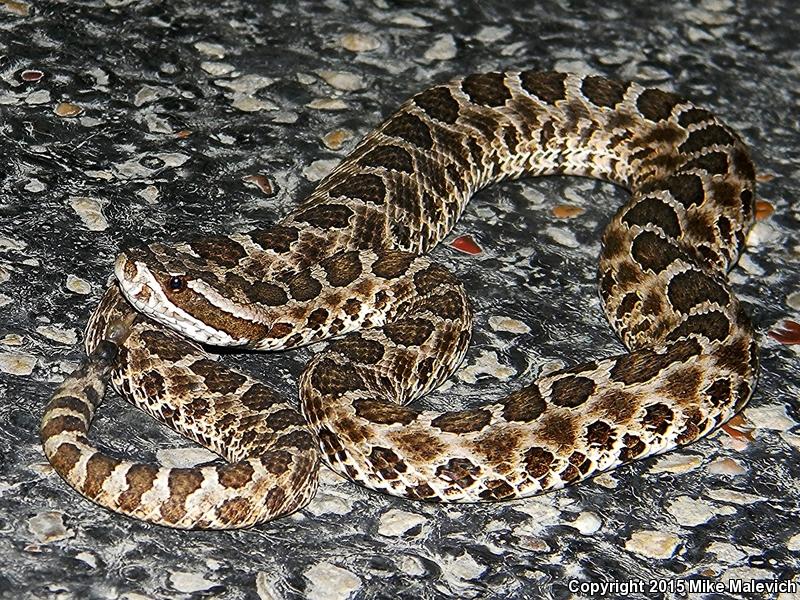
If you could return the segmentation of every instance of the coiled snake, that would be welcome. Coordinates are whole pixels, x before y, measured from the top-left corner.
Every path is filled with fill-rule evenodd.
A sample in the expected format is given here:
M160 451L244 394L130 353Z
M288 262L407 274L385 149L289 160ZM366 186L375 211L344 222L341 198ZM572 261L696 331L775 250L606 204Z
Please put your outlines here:
M757 378L758 350L750 321L725 280L741 251L754 213L754 168L740 139L714 115L671 93L593 76L529 71L475 74L420 92L365 138L290 215L273 227L239 234L197 239L178 245L153 244L125 249L116 261L115 278L90 320L86 337L87 359L59 388L45 411L41 431L45 452L56 471L83 496L122 514L173 527L232 528L252 525L301 509L315 494L319 457L341 474L369 488L413 499L470 502L521 498L562 487L624 463L690 443L727 420L747 403ZM411 408L409 403L442 383L461 362L469 343L472 314L461 282L424 255L452 230L470 196L487 184L509 178L552 174L584 175L610 180L632 191L605 231L599 266L599 289L607 318L630 352L550 373L493 404L469 410L441 412ZM97 449L86 435L109 376L117 390L144 411L224 457L228 463L177 469L114 458ZM210 360L198 343L268 350L291 348L348 332L311 359L299 383L302 414L255 379Z

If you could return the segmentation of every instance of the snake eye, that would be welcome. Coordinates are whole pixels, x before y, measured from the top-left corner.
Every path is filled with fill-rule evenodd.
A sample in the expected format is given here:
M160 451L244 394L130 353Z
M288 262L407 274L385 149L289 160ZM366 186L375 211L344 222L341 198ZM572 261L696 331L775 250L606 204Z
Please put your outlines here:
M179 275L175 275L170 278L169 282L169 286L172 291L177 292L182 291L186 286L185 278Z

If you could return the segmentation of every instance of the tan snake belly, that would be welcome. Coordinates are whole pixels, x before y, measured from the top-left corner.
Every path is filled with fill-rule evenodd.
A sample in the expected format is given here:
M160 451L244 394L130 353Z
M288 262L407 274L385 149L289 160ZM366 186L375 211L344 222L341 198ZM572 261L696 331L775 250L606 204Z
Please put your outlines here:
M714 115L670 93L593 76L527 71L471 75L417 94L363 140L297 209L275 226L252 232L125 249L116 262L117 284L111 285L87 327L87 359L59 388L44 413L42 436L45 452L58 473L82 495L123 514L174 527L246 527L299 509L314 495L319 457L341 474L370 488L414 499L473 502L520 498L562 487L624 463L695 441L735 414L749 399L757 378L758 352L751 324L725 277L737 259L753 218L755 170L740 139ZM606 227L599 267L599 289L607 318L630 352L547 374L497 402L475 409L445 412L414 409L408 404L441 384L461 362L469 342L472 316L462 283L424 255L451 231L470 197L483 186L508 178L550 174L585 175L609 180L630 189L631 197ZM88 430L109 374L116 388L143 410L225 457L227 464L181 469L109 457L88 440ZM310 361L300 380L301 413L258 381L210 360L198 343L268 350L290 348L342 334Z

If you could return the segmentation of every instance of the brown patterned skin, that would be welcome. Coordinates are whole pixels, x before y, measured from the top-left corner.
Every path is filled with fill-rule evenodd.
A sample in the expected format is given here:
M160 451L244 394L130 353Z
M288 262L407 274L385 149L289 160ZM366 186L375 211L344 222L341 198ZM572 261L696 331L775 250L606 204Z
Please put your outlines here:
M757 379L758 351L750 322L724 277L736 261L753 218L755 170L740 139L715 116L670 93L594 76L529 71L471 75L417 94L372 133L284 221L269 229L166 246L162 244L127 249L117 260L116 273L123 294L137 310L161 324L137 316L139 344L114 334L131 326L108 327L107 313L129 314L114 290L89 324L89 351L109 338L123 350L115 371L117 387L166 422L224 455L231 448L243 449L232 461L258 451L259 445L232 441L247 436L251 425L227 420L225 407L193 419L173 395L186 394L184 382L169 371L183 360L193 363L197 384L216 394L235 394L256 383L211 368L202 355L167 348L168 328L198 342L268 350L288 348L358 330L333 342L311 360L300 381L301 409L330 467L366 487L415 499L473 502L519 498L562 487L618 465L695 441L731 417L747 403ZM478 189L502 179L560 173L595 176L630 189L632 198L616 213L604 234L598 283L606 315L630 352L546 375L498 402L477 409L447 412L418 410L406 405L445 381L462 359L470 338L471 311L461 283L451 274L422 255L449 234L469 199ZM72 477L69 482L81 492L115 478L110 465L92 477ZM45 416L47 456L64 453L61 429ZM243 523L220 513L216 505L196 526L235 527ZM167 499L191 512L196 509L192 484ZM118 511L120 505L86 494ZM153 361L146 371L138 363Z

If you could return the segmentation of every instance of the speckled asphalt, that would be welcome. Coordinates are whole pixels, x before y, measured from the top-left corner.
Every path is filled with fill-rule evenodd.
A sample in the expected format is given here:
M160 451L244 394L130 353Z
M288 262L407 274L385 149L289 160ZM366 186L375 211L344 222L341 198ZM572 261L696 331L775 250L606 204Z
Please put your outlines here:
M629 589L592 597L679 598L691 578L722 586L722 591L692 597L735 598L737 581L795 579L800 568L799 347L769 337L784 320L800 321L800 244L798 237L800 66L798 3L719 0L684 2L567 1L291 2L114 0L60 1L0 0L0 541L0 598L23 598L543 598L591 597L580 583L627 582ZM244 532L176 532L127 520L88 503L65 486L49 467L39 448L37 428L47 397L81 357L81 331L108 278L115 253L125 239L175 240L200 232L233 232L273 221L308 191L368 130L410 94L451 76L498 68L555 68L631 79L679 92L723 115L749 143L759 172L762 217L749 238L749 251L731 277L763 337L761 381L737 431L717 433L691 447L531 500L484 506L442 506L402 501L366 491L325 470L321 491L309 507L294 516ZM473 405L511 390L540 372L620 350L599 309L594 280L601 228L626 194L612 185L581 179L551 178L493 187L476 197L450 239L469 233L484 251L472 257L443 244L434 255L466 280L476 311L476 332L469 355L456 377L428 402L451 407ZM206 456L112 396L101 408L93 434L114 452L192 465ZM284 354L239 359L288 397L296 394L296 381L313 348ZM799 598L800 593L783 590L777 598Z

